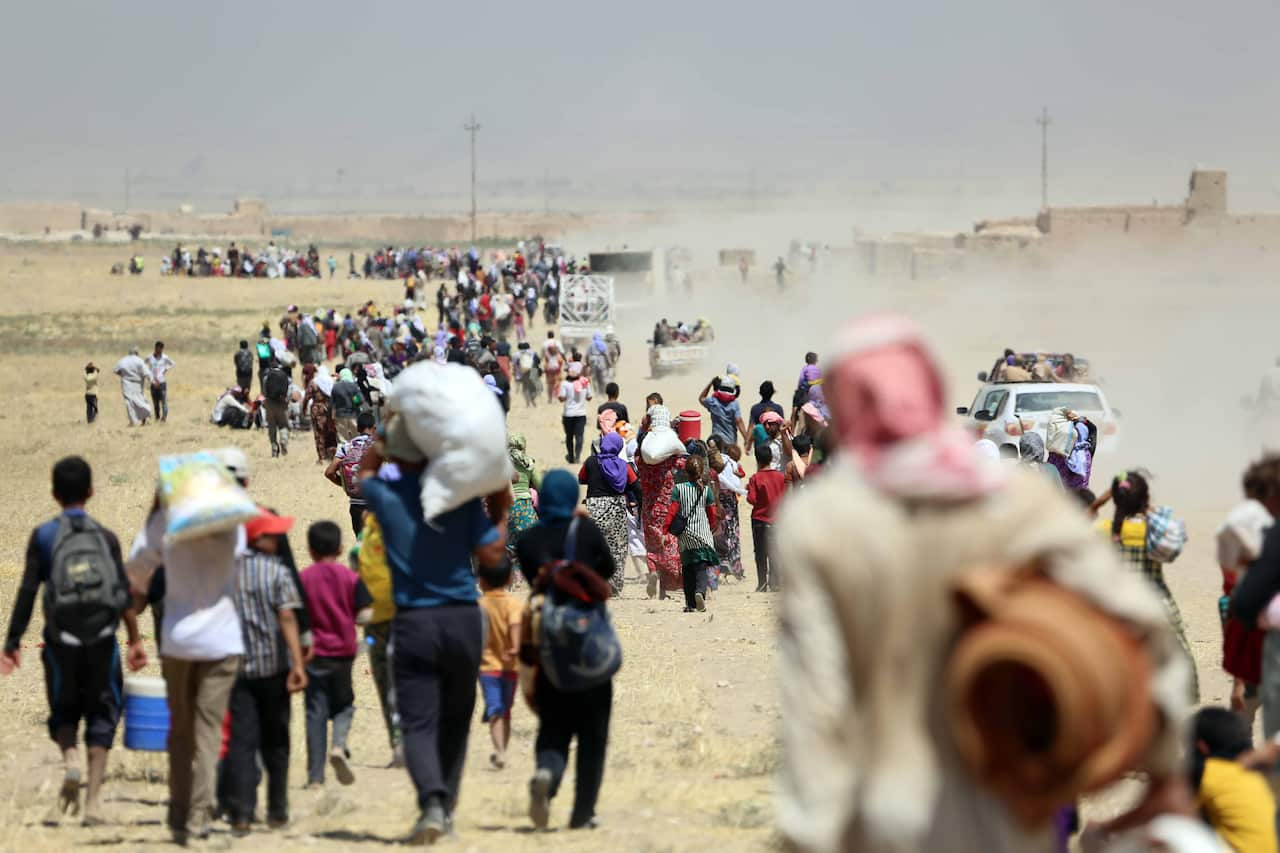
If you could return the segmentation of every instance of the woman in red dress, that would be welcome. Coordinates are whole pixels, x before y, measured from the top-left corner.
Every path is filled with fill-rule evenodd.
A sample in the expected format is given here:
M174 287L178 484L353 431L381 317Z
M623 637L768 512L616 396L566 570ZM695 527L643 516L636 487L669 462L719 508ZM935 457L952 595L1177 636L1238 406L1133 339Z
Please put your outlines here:
M648 568L647 589L648 596L666 598L668 592L682 589L681 563L677 539L666 530L667 513L674 484L674 475L685 452L679 438L670 426L671 416L667 408L659 404L651 407L646 415L637 455L637 463L643 499L641 520L647 553Z

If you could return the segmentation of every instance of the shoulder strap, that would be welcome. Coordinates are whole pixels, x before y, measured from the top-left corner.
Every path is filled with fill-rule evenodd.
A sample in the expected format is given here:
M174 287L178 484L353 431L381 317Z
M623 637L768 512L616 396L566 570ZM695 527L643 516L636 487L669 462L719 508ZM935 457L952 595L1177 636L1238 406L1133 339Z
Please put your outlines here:
M578 527L580 519L576 514L571 520L565 537L563 559L565 563L571 563L575 561L576 557L576 544Z

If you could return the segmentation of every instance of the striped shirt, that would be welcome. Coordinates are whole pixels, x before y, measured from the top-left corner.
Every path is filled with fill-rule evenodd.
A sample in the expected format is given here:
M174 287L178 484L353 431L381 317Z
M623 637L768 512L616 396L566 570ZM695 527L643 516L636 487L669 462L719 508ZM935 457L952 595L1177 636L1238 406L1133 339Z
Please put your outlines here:
M681 552L692 551L704 548L714 548L714 540L707 515L707 508L716 501L709 487L698 487L690 483L684 482L676 485L672 492L672 500L680 504L680 512L688 521L685 531L679 536L679 548Z
M299 609L302 605L300 594L287 567L276 557L255 552L250 552L236 557L237 567L236 605L241 620L245 649L242 673L245 678L261 678L279 674L289 668L290 662L277 614L280 609Z

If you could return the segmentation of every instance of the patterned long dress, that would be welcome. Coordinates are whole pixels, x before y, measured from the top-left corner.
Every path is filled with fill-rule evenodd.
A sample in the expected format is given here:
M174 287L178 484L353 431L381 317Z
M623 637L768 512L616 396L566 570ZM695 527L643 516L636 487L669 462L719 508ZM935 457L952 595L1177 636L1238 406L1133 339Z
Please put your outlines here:
M336 421L333 416L329 397L319 390L314 381L308 384L304 404L304 411L309 403L312 428L319 462L325 462L334 458L337 446L337 434Z
M739 496L725 487L720 490L719 502L722 519L722 529L728 545L728 554L723 557L720 566L722 574L732 574L739 580L743 580L744 572L741 557L739 502Z
M1150 557L1147 546L1147 522L1145 516L1134 516L1123 521L1119 541L1112 540L1123 562L1127 567L1141 572L1153 586L1161 598L1172 630L1188 658L1192 671L1192 703L1198 703L1200 698L1199 684L1194 655L1187 637L1183 619L1176 601L1163 576L1163 565ZM1096 528L1101 534L1111 537L1111 521L1104 519L1098 522Z
M626 497L620 494L611 496L586 497L585 505L591 518L602 532L616 568L609 581L614 596L620 596L623 590L629 551L628 543Z
M649 571L658 574L662 589L668 592L682 590L681 564L677 540L665 530L667 512L674 484L674 473L680 459L674 456L660 463L649 464L640 459L638 468L643 496L642 519Z

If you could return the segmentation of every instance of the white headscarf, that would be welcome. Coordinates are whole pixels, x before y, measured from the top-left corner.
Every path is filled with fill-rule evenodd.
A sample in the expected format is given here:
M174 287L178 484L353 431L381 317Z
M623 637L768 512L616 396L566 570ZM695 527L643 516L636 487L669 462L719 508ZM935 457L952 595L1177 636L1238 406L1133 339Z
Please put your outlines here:
M1235 571L1257 558L1260 553L1264 536L1273 523L1273 517L1261 503L1255 500L1246 500L1231 509L1216 535L1217 554L1220 567L1227 571Z
M317 368L314 380L317 387L326 397L331 396L334 384L334 380L330 374L327 365L321 365Z

